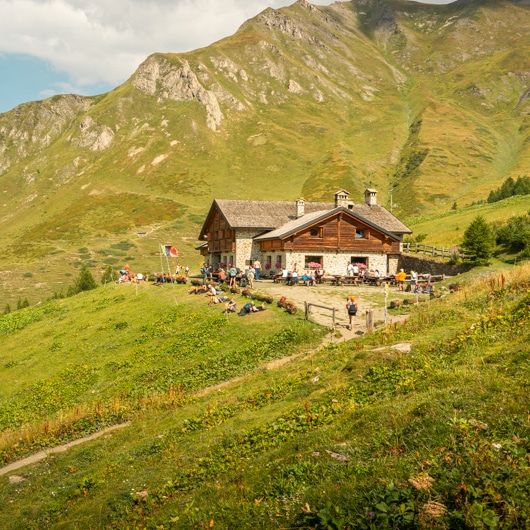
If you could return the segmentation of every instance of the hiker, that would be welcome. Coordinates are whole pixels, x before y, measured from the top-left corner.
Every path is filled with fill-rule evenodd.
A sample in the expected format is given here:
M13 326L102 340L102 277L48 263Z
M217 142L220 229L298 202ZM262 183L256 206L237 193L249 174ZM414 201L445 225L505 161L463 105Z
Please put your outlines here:
M229 298L224 296L210 296L210 301L209 299L208 307L210 307L216 304L229 302Z
M227 314L229 313L232 313L237 311L237 305L233 297L231 297L229 301L225 304L225 310L222 312Z
M404 271L404 269L400 269L400 270L395 277L395 279L398 285L398 290L403 291L405 290L405 286L406 274Z
M249 287L252 288L254 287L254 280L255 272L253 268L251 267L250 266L246 272L246 275Z
M253 266L255 273L255 280L258 281L260 280L261 264L259 260L257 259L256 259L253 264Z
M229 288L236 287L236 278L238 273L238 269L234 266L232 265L229 269L229 279L230 277L229 283Z
M256 307L254 303L255 302L250 302L246 304L242 307L242 308L238 314L238 316L244 316L250 313L250 312L254 312L257 311Z
M351 331L353 328L353 322L358 310L358 306L355 300L354 296L350 296L346 304L347 311L349 319L349 324L348 329Z
M218 270L217 278L219 283L224 283L226 279L227 276L226 273L222 267Z

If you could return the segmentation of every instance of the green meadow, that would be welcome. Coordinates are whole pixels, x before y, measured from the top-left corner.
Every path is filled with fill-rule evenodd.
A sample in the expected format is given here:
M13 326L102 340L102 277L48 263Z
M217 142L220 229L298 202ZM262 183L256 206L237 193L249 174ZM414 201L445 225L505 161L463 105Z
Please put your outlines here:
M482 269L460 276L456 293L440 287L443 297L411 307L406 320L346 342L339 338L329 341L329 330L270 304L265 312L243 317L222 314L220 306L208 307L205 297L187 294L187 286L109 285L65 299L51 301L0 317L1 341L0 452L4 467L43 449L56 447L117 425L121 427L30 464L0 475L0 528L13 529L317 528L322 529L437 528L525 528L530 517L530 440L528 412L530 293L530 266L494 270Z

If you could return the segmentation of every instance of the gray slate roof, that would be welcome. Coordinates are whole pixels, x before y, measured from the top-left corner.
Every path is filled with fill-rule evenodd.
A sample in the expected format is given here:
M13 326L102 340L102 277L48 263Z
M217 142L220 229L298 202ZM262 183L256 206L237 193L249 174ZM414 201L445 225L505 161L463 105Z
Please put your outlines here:
M283 234L302 226L336 209L335 203L315 202L305 202L304 216L296 219L296 205L294 201L264 201L215 199L213 207L216 203L231 229L248 229L268 231L273 230ZM363 203L354 205L347 210L354 215L388 232L398 235L412 233L412 231L391 213L382 206L372 206ZM273 235L269 233L264 238Z

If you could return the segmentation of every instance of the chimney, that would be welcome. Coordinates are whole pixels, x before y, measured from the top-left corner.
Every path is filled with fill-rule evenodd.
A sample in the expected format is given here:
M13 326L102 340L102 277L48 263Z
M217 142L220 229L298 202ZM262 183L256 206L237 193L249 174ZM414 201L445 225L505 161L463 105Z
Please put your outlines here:
M349 198L349 194L350 193L345 190L341 190L335 193L335 207L341 207L348 208L349 202L350 204Z
M296 202L296 217L297 219L301 217L305 214L305 201L303 198L299 198Z
M377 191L374 189L366 189L364 194L365 196L365 203L369 206L376 206L377 204Z

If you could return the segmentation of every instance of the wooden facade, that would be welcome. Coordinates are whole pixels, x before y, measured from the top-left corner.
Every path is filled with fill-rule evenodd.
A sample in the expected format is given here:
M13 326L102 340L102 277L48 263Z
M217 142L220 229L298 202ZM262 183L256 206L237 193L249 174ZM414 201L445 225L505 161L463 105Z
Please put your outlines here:
M235 241L236 231L230 228L226 220L218 209L214 209L208 219L204 229L208 236L208 253L234 253L236 249L235 246Z
M316 252L323 251L350 252L362 252L391 254L400 253L400 240L363 222L347 212L341 211L314 224L282 237L267 239L260 241L260 248L261 252L291 251Z

